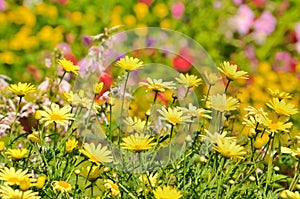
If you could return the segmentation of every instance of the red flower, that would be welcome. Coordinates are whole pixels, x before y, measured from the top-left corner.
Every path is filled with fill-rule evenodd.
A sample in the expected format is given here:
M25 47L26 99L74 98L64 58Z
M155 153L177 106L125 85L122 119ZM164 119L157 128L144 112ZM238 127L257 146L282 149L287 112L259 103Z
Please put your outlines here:
M173 59L172 63L175 68L180 72L185 72L189 71L192 66L193 58L191 54L190 53L187 48L182 48L177 56Z

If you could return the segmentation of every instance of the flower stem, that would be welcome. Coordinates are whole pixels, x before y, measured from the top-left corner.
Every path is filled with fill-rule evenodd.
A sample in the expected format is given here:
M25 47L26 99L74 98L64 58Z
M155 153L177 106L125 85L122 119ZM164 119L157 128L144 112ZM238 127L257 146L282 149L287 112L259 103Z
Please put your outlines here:
M50 107L52 105L53 101L57 94L59 90L60 85L63 79L66 74L66 73L65 71L59 81L58 86L53 95L51 99Z
M170 138L170 142L172 138L173 128L174 130L174 125L172 123L171 125Z
M86 124L88 124L89 120L90 120L91 113L92 107L93 109L94 102L97 96L98 95L94 95L94 97L91 104L88 114L87 120ZM87 126L88 125L86 125L86 126Z
M185 92L184 100L186 98L189 92L190 88L191 87L187 87L186 94Z
M94 164L93 162L89 170L88 174L86 178L85 185L87 183L88 179L94 165Z
M218 182L216 195L216 199L219 199L219 195L221 190L221 186L223 181L222 176L223 178L223 172L220 172L220 170L222 170L225 164L225 158L222 157L219 169L218 170L216 175L218 178ZM220 174L219 176L217 175Z
M225 90L225 94L226 93L228 88L231 81L232 80L228 80Z
M122 100L121 110L120 119L122 121L123 114L123 110L125 98L126 89L128 80L129 78L130 73L128 70L127 74L124 87L123 91ZM120 128L119 130L118 135L118 146L120 146L121 132Z

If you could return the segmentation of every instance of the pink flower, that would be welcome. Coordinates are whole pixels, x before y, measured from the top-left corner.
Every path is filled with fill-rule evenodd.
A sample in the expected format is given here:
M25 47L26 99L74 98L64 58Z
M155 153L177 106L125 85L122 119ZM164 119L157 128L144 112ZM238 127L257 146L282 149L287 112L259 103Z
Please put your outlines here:
M277 52L275 55L275 61L274 59L273 69L276 71L291 71L296 63L297 63L297 60L293 57L291 56L289 52Z
M0 0L0 12L5 11L7 7L7 2L6 4L5 0Z
M259 62L257 58L255 53L255 49L254 46L250 45L251 46L246 46L245 50L245 54L247 57L251 62L253 66L257 66L258 62Z
M235 5L239 5L243 3L243 0L233 0L233 2Z
M173 3L171 8L172 16L176 19L180 19L182 16L185 10L185 7L183 3L181 2L176 2L174 3Z
M67 43L64 42L59 44L55 47L58 49L63 53L63 55L67 54L71 54L72 53L71 48L71 46Z
M236 30L239 34L244 35L248 33L253 24L254 18L254 14L252 10L246 5L241 5L238 10L237 13L238 14L230 19L229 18L229 22L235 31Z
M254 30L253 36L257 43L261 44L264 43L265 40L267 36L271 34L275 29L277 22L276 18L268 11L264 11L260 17L254 22L254 26L255 32Z
M277 22L275 17L268 11L264 11L260 17L255 21L254 26L254 27L256 31L266 33L264 34L269 35L275 30L276 24Z

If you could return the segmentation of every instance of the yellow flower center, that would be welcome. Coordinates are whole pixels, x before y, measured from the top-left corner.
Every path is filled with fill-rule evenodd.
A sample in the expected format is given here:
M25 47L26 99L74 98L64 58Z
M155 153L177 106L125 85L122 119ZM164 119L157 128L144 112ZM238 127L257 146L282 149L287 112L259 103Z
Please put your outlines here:
M60 184L58 185L64 188L64 189L68 189L70 186L67 182L63 181L61 181L57 184Z
M50 120L62 120L63 118L62 119L61 115L56 114L52 114L50 118L52 119Z
M279 127L280 126L276 123L271 123L269 126L269 128L273 130L277 130Z
M15 177L12 177L8 179L8 182L15 183L19 182L20 181L19 178Z
M176 117L168 117L168 121L173 124L177 124L180 123L180 118Z
M278 108L276 109L277 113L282 114L286 114L288 112L284 109L282 108Z

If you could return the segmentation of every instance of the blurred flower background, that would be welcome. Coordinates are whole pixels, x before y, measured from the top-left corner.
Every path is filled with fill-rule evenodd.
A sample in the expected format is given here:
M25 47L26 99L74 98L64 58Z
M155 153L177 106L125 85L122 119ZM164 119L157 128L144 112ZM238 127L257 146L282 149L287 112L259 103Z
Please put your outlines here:
M54 195L61 198L157 198L235 198L299 198L300 182L300 137L299 96L300 60L300 1L276 0L215 0L211 1L195 0L129 0L125 1L59 0L0 0L0 182L0 198L50 198ZM145 35L146 27L157 27L178 31L198 42L212 58L222 76L211 71L203 71L202 78L192 65L195 57L188 45L179 49L172 55L168 52L159 52L151 48L158 40L166 41L166 35L161 34L159 38L148 38L146 50L129 52L116 58L112 63L106 63L112 53L109 43L101 43L117 32L134 29L136 35ZM179 137L184 149L183 156L164 168L153 159L149 161L146 154L176 143L176 137L181 130L187 132L189 136ZM171 73L162 79L150 77L148 63L162 63L176 69L176 78ZM154 167L154 171L143 174L126 172L105 165L105 163L121 166ZM82 84L83 91L74 86L75 81L95 71L100 73L96 80L90 79L94 86ZM104 135L123 150L124 162L116 162L116 151L102 143ZM219 82L224 86L224 93L213 95L213 88ZM219 117L213 133L208 128L209 121ZM197 91L197 105L188 102ZM143 69L149 76L138 79ZM99 122L100 128L92 126L95 121ZM162 69L156 73L169 73ZM172 159L169 153L167 163ZM124 38L118 38L122 42L126 42ZM139 87L133 91L132 85Z

